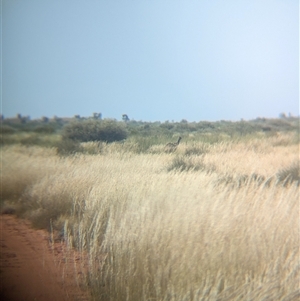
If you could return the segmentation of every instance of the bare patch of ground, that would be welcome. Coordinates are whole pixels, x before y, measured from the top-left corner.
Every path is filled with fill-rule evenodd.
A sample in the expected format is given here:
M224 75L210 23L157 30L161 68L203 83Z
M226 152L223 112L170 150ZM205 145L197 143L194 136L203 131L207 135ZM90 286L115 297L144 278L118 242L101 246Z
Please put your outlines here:
M84 285L84 271L87 267L86 260L80 253L68 250L65 244L61 241L51 242L49 233L43 230L35 230L30 227L30 222L19 219L11 215L0 215L0 299L8 301L31 301L35 300L42 301L63 301L67 300L78 301L87 301L89 298L89 294Z

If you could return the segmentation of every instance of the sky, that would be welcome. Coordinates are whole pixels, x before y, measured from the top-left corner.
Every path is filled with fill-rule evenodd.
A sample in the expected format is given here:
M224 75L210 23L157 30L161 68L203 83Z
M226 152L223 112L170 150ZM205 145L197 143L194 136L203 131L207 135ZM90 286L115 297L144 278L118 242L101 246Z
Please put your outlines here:
M123 113L138 121L178 121L185 119L189 121L254 119L258 117L275 118L282 112L299 115L299 0L60 0L1 0L1 111L5 118L20 114L34 119L46 116L71 117L78 114L83 117L91 116L95 112L101 112L103 117L121 119Z

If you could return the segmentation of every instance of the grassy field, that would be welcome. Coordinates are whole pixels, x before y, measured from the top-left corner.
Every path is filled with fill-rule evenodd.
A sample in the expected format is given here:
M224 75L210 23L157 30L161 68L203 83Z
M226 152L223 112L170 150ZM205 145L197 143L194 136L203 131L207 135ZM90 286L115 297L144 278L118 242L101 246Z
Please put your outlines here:
M87 283L91 288L94 300L174 301L179 300L278 300L291 301L300 299L299 208L299 140L298 131L258 133L232 137L226 133L211 133L175 134L171 141L176 141L179 134L183 137L182 142L173 153L165 152L166 136L130 136L123 143L86 142L80 144L80 152L66 156L58 156L56 147L49 147L9 143L2 145L1 190L3 210L12 210L18 215L29 218L36 227L45 228L52 226L63 233L68 244L88 253L89 267L87 274Z

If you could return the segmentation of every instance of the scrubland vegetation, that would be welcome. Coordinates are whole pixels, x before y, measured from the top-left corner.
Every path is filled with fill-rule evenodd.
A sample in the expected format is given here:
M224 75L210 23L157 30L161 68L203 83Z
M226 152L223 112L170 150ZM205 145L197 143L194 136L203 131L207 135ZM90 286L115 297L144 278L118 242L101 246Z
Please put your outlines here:
M45 228L53 227L62 232L68 245L88 254L89 266L85 279L94 300L171 300L274 300L291 301L300 299L299 208L299 118L284 119L206 123L151 123L134 122L124 123L97 121L85 121L58 127L51 132L31 130L25 131L12 125L3 125L2 139L1 196L2 209L14 211L18 215L30 219L36 227ZM184 139L172 154L165 151L166 142L176 142L179 135ZM25 135L36 138L30 143L23 143ZM93 135L93 127L100 135L87 139L87 135ZM110 133L108 139L102 131Z

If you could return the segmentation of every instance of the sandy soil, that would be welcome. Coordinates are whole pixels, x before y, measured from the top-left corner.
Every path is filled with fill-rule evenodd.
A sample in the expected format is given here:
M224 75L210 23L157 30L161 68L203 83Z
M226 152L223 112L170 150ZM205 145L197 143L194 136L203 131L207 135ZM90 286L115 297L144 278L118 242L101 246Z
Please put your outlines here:
M67 300L78 301L85 301L89 299L89 295L83 284L85 264L86 260L78 253L69 250L63 242L59 241L53 242L48 232L41 230L35 230L30 227L30 222L19 219L11 215L0 215L0 241L1 245L0 268L0 299L3 301L31 301L35 300L42 301L63 301Z

